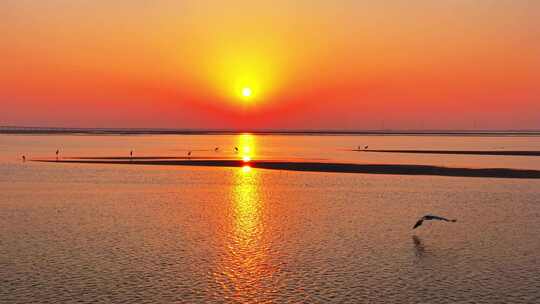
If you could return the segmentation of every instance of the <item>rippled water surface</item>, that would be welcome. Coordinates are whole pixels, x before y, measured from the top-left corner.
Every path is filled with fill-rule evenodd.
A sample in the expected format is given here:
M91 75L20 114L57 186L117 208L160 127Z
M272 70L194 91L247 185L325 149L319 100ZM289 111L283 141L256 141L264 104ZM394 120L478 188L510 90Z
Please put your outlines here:
M184 155L191 150L195 156L239 157L244 154L254 158L277 159L322 159L345 162L440 164L450 166L527 168L540 169L539 157L420 155L351 152L345 150L366 144L383 149L480 149L540 150L539 137L272 136L30 136L0 135L0 303L230 303L302 302L311 303L539 303L540 297L540 186L539 180L351 174L275 171L250 168L221 168L20 162L22 153L29 158L53 157L56 149L61 148L61 157L126 155L133 148L136 155ZM412 232L416 219L427 212L458 219L457 223L426 223ZM232 151L233 146L239 147L239 156Z

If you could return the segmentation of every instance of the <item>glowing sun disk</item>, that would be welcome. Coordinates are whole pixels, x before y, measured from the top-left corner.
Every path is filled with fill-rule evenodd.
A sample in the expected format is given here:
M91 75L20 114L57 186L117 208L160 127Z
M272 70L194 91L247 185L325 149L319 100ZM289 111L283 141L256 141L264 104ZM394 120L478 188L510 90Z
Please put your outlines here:
M246 97L250 97L252 94L253 93L251 88L247 87L246 87L242 89L242 96Z

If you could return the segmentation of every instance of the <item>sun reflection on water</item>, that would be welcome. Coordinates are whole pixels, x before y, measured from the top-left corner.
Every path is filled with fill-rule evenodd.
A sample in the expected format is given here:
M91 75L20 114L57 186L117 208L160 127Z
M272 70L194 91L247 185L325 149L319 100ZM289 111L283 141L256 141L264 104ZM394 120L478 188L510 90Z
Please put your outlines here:
M241 134L238 138L238 145L240 148L239 150L241 159L245 162L249 162L254 158L255 154L255 138L253 135L249 134L245 133L247 134Z
M243 246L251 243L260 237L260 219L262 204L259 198L257 178L257 172L251 170L250 166L244 166L239 174L237 174L236 181L237 183L234 187L233 191L234 205L233 210L235 223L234 224L235 229L234 234L238 242Z
M265 206L260 190L261 184L259 171L252 169L248 164L234 172L232 186L230 193L230 203L227 221L229 221L226 239L226 251L218 266L220 270L216 275L216 279L222 287L226 297L241 302L245 302L251 299L260 299L260 295L265 292L264 281L272 276L274 269L268 264L268 257L269 243L265 237L265 227L263 218ZM253 142L250 136L242 135L240 139L241 152L253 152ZM250 149L243 149L246 145Z

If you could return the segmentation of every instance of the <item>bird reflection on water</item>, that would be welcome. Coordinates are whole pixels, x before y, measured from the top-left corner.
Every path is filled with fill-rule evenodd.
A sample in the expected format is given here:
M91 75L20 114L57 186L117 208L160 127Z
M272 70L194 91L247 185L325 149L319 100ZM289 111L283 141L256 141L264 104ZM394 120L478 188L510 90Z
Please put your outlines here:
M418 236L414 235L412 237L414 248L415 256L421 259L425 257L426 251L424 246L421 240Z

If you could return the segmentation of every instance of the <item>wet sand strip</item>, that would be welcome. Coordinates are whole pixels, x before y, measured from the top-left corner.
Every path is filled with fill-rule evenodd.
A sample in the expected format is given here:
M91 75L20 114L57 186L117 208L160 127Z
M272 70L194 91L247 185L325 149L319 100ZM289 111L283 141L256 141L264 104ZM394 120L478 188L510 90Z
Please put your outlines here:
M362 152L367 152L390 153L401 153L424 154L438 154L461 155L487 155L510 156L540 156L540 151L467 151L459 150L461 151L443 150L370 150L360 150L356 149L351 151Z
M38 162L67 163L103 164L144 165L171 166L195 166L218 167L242 167L248 165L253 168L294 171L325 172L348 173L380 174L403 175L418 175L441 176L468 177L511 178L521 178L540 179L540 170L530 170L499 168L457 168L426 165L392 164L348 164L344 163L312 162L268 161L263 160L246 163L240 160L134 160L130 161L110 160L32 160Z
M125 160L134 160L132 161L139 160L196 160L200 159L215 160L217 157L212 157L190 156L148 156L138 157L132 156L134 157L124 156L108 156L104 157L63 157L64 160L97 160L101 161L102 160L107 161L120 160L124 161ZM238 158L229 157L229 159L236 159ZM228 159L226 158L220 158L223 159Z

